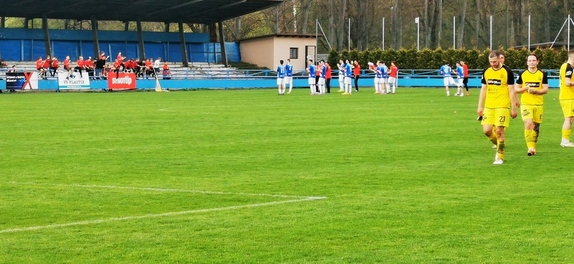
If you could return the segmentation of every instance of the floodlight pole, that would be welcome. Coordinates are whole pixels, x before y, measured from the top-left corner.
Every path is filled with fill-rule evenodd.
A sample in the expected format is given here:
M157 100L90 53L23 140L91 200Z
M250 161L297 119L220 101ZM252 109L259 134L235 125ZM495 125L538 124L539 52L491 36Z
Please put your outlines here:
M417 25L417 51L420 51L420 44L419 46L420 42L419 40L420 38L420 18L418 17L415 18L415 22Z
M530 52L531 40L531 15L529 15L528 18L528 49Z
M385 48L385 17L383 17L382 20L382 50L386 49Z
M395 19L394 8L395 7L391 6L391 26L390 30L391 36L391 49L395 49L396 38L395 31L394 26L395 28Z
M489 25L490 31L490 49L492 52L493 44L492 37L493 31L492 33L493 18L491 14L490 19L490 27Z
M351 48L351 40L350 36L351 28L351 18L349 18L348 21L349 21L348 24L348 49L350 52Z
M456 49L456 16L453 16L453 49Z

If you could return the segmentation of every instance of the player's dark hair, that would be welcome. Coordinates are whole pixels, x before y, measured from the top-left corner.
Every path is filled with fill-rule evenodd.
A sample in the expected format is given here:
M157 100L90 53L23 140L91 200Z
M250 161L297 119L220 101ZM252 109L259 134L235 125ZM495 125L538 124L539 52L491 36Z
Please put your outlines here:
M529 57L530 56L534 56L538 62L539 59L538 57L535 53L531 53L527 56Z
M499 58L500 56L500 52L498 50L494 50L489 53L489 58L496 58L494 57Z

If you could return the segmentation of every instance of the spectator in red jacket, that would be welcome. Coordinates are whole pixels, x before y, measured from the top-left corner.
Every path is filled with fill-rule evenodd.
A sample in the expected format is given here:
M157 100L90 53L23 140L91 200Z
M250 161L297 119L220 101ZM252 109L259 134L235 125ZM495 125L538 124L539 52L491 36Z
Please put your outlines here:
M468 68L467 64L463 61L461 59L460 63L463 68L463 83L466 90L466 95L468 96L470 95L468 85Z
M134 62L133 59L129 59L131 60L126 60L124 63L124 72L132 72L133 70L134 65L133 67Z
M94 76L95 63L91 56L89 56L87 60L84 61L84 68L88 74L88 76L89 76L91 80Z
M66 57L64 61L64 69L69 72L71 70L70 63L70 56L66 56Z
M150 78L155 72L153 68L153 63L152 58L148 58L145 62L145 70L146 78L147 80L149 76Z
M57 57L53 57L51 62L50 69L50 73L52 77L54 77L59 67L59 59L58 61Z
M85 63L83 57L84 56L79 56L78 60L76 62L76 66L73 70L79 72L81 78L82 76L83 78L82 72L85 68Z
M116 73L116 77L119 77L119 73L122 67L122 64L120 60L116 59L111 68L111 72L112 71Z
M353 63L354 69L353 67L354 81L356 92L360 92L359 91L358 81L360 76L361 68L360 64L355 60Z
M47 55L45 60L43 61L42 70L42 74L41 74L43 79L47 79L47 74L51 66L52 59L51 59L50 55Z
M332 78L332 72L331 74L332 69L328 62L326 62L325 65L326 68L327 66L326 73L326 87L327 93L330 93L330 82Z
M50 55L47 55L46 57L46 61L45 59L42 67L46 70L48 70L51 66L52 59L51 59Z
M162 76L163 74L163 79L171 79L171 73L169 69L169 67L167 61L165 61L163 65L163 69Z
M42 67L44 63L43 59L41 58L43 57L38 57L38 58L36 62L36 69L39 71L41 71Z

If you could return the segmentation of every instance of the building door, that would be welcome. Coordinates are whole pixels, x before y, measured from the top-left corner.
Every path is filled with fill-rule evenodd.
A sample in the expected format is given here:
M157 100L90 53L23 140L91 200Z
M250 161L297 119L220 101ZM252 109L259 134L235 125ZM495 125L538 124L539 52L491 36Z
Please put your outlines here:
M305 59L306 57L305 64L306 69L309 65L308 64L308 60L311 59L312 59L314 63L316 63L317 57L317 46L315 45L306 45L305 48Z

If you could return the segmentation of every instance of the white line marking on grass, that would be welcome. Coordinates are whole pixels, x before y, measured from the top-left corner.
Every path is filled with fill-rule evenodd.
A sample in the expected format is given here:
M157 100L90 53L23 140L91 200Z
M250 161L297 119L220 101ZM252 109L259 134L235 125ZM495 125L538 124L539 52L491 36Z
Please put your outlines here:
M43 187L73 187L77 188L108 189L116 189L145 191L164 192L174 192L191 193L204 194L227 195L256 196L268 197L289 198L314 198L325 199L326 197L297 196L293 195L270 194L260 193L240 193L211 191L197 190L176 189L166 188L137 187L123 186L99 185L66 184L50 184L28 183L10 182L11 184L18 185L29 185Z
M284 204L326 199L326 197L305 197L307 198L281 201L276 201L263 203L243 205L224 207L193 210L155 214L151 214L135 216L130 216L102 219L82 221L60 224L55 224L39 226L34 226L1 230L0 229L0 234L6 233L10 233L48 229L60 228L73 226L88 225L121 221L135 220L140 219L164 217L193 214L203 213L250 208L260 207Z
M87 225L121 221L173 216L190 214L194 214L212 212L250 208L302 202L326 199L328 197L314 196L302 196L256 193L241 193L223 192L196 190L175 189L165 188L133 187L125 186L92 185L72 184L50 184L28 183L9 182L10 184L35 186L44 187L64 187L96 189L107 189L130 190L142 191L165 192L194 193L198 194L219 195L259 196L264 197L289 198L291 200L279 201L275 201L262 203L214 208L201 209L166 213L119 217L93 220L81 221L68 223L26 227L0 230L0 234L48 229L60 228L72 226Z

